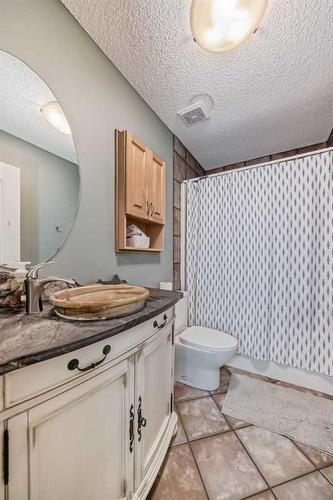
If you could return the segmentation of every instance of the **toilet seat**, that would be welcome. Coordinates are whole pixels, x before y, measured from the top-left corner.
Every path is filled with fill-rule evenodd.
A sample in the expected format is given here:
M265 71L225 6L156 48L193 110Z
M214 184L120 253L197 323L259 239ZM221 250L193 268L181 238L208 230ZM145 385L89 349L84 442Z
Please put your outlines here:
M237 346L237 340L229 334L216 330L204 327L196 326L188 327L179 335L179 339L182 344L207 351L220 352L226 352L234 350Z

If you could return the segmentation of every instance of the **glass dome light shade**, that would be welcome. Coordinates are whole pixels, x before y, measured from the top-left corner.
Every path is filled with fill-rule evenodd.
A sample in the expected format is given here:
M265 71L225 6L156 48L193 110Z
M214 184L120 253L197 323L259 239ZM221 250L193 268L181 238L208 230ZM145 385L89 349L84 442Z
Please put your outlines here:
M221 52L233 49L242 43L258 28L266 6L267 0L193 0L192 3L190 17L190 23L193 36L200 47L209 52Z
M45 104L41 107L41 111L44 118L53 126L59 131L65 134L69 135L72 133L65 115L60 105L57 101L50 101Z

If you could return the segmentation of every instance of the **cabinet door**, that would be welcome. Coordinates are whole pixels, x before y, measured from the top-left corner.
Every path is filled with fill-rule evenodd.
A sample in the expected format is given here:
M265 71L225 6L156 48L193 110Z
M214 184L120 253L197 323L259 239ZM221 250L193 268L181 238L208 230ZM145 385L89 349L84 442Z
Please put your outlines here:
M5 475L4 464L5 452L4 447L6 446L5 443L5 427L4 422L0 422L0 437L1 435L0 444L0 469L2 472L0 476L0 500L4 500L5 496Z
M10 469L9 500L113 500L129 498L132 490L133 464L132 454L129 449L129 422L130 408L133 400L134 374L133 357L99 374L78 386L29 410L25 415L25 422L15 417L8 421L10 430L9 436L10 454L13 463ZM17 445L21 440L20 453ZM12 433L14 438L12 451ZM25 462L21 457L28 457ZM26 465L29 459L29 469Z
M149 204L149 217L151 221L158 223L164 224L165 214L165 163L152 153L146 175L147 179L147 197Z
M28 412L23 412L10 419L7 421L8 439L8 479L7 500L30 500L28 486L29 482L28 467L29 467L27 430L28 426Z
M148 219L148 207L146 193L146 166L148 162L149 151L146 146L128 132L126 132L126 214L143 219Z
M136 416L137 446L135 481L136 487L139 486L148 468L155 457L162 441L172 413L173 381L173 325L168 325L165 329L158 334L154 340L145 346L136 354L135 377ZM140 427L139 419L140 414L145 419Z

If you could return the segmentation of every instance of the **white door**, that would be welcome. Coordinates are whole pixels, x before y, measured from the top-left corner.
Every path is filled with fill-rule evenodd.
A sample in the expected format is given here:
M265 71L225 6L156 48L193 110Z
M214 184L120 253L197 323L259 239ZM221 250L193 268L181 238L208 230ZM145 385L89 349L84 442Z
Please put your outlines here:
M20 169L0 162L0 263L7 263L13 261L21 261L20 240Z
M152 462L168 425L173 408L173 348L173 324L165 326L152 342L143 347L136 355L135 376L136 420L137 448L136 453L135 482L136 488L139 486L148 468Z
M33 408L27 412L8 421L10 466L9 471L8 500L116 500L130 497L132 489L133 465L133 455L130 451L129 427L130 423L130 408L133 402L134 372L133 357L120 363L74 388Z

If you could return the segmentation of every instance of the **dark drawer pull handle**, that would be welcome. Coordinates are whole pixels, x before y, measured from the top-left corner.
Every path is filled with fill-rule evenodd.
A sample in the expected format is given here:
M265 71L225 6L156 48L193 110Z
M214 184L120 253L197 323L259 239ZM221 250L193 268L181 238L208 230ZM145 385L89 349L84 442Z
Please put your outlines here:
M166 324L167 323L167 319L168 319L166 314L164 314L163 319L164 321L159 325L156 319L153 324L154 329L155 328L159 328L159 329L163 328Z
M81 372L85 372L89 370L93 369L102 364L111 350L111 346L109 345L105 345L102 352L103 352L104 356L102 359L97 362L91 364L84 368L80 368L79 365L79 361L78 359L74 359L70 360L67 366L70 371L77 369Z

